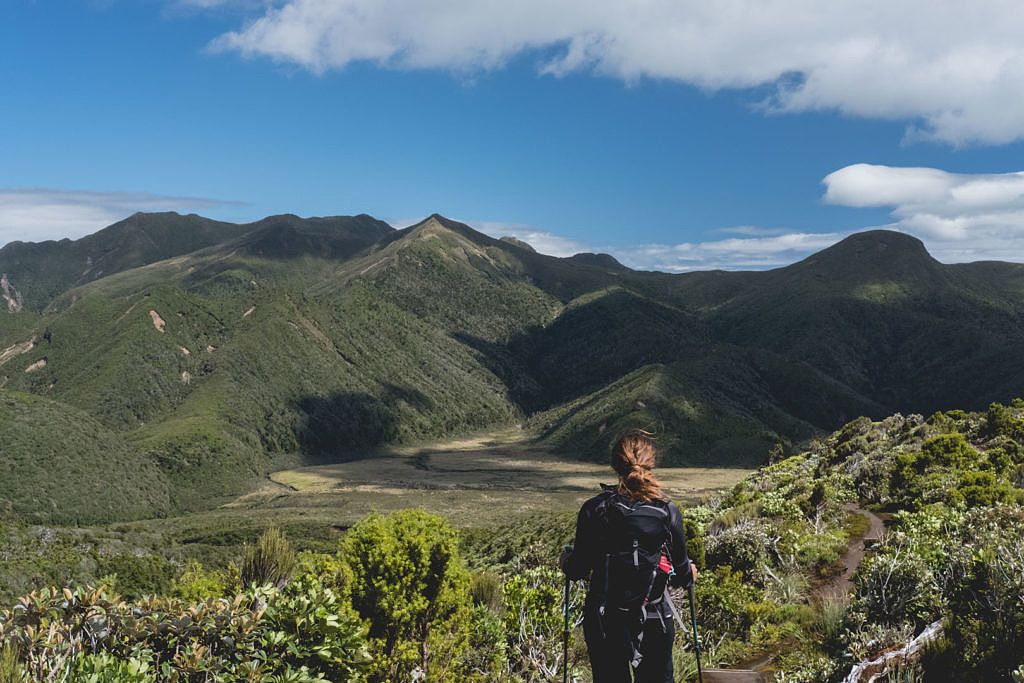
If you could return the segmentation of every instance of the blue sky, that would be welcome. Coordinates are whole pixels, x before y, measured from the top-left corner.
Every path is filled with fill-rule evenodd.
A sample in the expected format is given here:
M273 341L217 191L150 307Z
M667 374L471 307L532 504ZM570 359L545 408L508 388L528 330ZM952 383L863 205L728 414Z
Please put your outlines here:
M530 14L504 16L508 3L460 0L175 0L6 0L0 11L0 242L83 235L136 210L177 209L236 221L287 212L309 215L369 213L401 226L436 211L496 234L513 233L558 256L581 249L610 251L635 267L666 269L769 267L794 260L861 228L884 225L916 234L943 260L1024 259L1024 176L1013 175L1024 166L1024 109L1004 89L1024 82L1024 51L1014 31L992 63L977 55L980 46L1000 45L1002 23L1022 16L1004 2L980 0L970 27L953 12L920 38L917 17L891 16L885 29L843 18L859 4L835 3L833 15L813 15L804 30L832 42L793 37L774 23L799 15L799 4L762 0L766 17L739 22L727 12L747 0L705 2L709 16L678 15L661 2L639 3L642 22L617 16L618 3L522 0ZM882 62L896 49L907 55L896 67ZM847 38L851 48L837 56L828 45ZM860 45L874 45L855 60L848 55ZM920 77L933 64L948 71Z

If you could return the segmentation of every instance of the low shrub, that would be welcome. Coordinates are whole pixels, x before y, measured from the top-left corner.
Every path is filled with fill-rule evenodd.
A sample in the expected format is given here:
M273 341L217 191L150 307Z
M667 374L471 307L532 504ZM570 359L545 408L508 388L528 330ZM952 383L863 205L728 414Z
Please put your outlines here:
M761 521L750 520L738 524L706 538L706 563L711 567L728 565L731 569L752 575L761 564L771 560L771 542L766 524Z
M287 582L295 565L296 555L289 542L282 532L276 528L269 528L261 534L254 544L245 544L241 566L241 577L243 585L248 586L272 585L280 588Z
M260 680L319 681L352 682L360 680L368 661L363 627L354 616L347 616L336 594L327 589L297 597L268 586L238 594L231 600L224 598L193 603L171 598L148 598L129 603L102 589L45 589L21 598L13 609L0 611L0 644L18 649L20 662L29 680L63 683L72 681L173 680L186 682L216 680L228 683Z
M469 644L470 624L470 577L460 558L457 533L442 517L417 510L405 510L386 515L371 515L354 526L343 539L338 559L342 570L342 585L353 606L369 629L370 644L374 659L370 674L370 681L392 681L409 680L415 670L432 681L459 681L464 674L463 655Z

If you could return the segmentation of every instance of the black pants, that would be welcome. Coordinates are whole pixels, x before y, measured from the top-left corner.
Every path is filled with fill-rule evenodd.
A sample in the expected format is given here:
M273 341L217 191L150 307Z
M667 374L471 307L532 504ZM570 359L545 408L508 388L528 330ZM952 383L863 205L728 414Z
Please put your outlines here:
M593 676L594 683L674 683L672 656L674 629L671 615L659 620L656 616L649 617L643 625L643 635L639 649L643 659L635 670L631 666L633 654L630 638L639 628L635 618L611 609L601 618L594 607L586 610L583 625Z

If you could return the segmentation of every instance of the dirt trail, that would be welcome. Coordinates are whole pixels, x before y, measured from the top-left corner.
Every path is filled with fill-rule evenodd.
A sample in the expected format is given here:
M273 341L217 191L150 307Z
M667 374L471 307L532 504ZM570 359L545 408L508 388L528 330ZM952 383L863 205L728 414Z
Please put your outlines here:
M869 541L877 541L881 539L885 529L884 522L875 514L862 508L857 503L850 503L845 507L848 512L859 514L867 518L869 522L869 527L865 535L852 538L847 551L840 560L843 566L842 573L835 575L818 587L812 592L812 597L823 598L840 598L849 594L853 590L852 577L866 554L866 546Z
M845 505L847 512L858 514L868 519L869 526L865 534L851 537L847 550L840 559L843 570L812 590L810 598L814 600L843 598L851 593L853 589L852 577L866 554L868 542L880 540L886 529L883 520L873 513L860 507L856 502ZM755 659L747 660L741 664L741 668L763 673L771 672L771 664L778 652L768 652L760 655Z

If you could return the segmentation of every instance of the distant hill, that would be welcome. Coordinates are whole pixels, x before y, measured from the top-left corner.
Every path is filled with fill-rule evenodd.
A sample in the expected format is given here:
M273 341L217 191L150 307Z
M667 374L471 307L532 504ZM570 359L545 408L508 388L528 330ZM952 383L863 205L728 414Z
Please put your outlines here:
M209 506L238 493L273 467L308 459L331 459L386 443L411 442L517 423L526 424L542 442L581 457L601 457L611 435L631 424L661 433L668 463L757 464L775 443L797 444L856 417L957 407L979 408L1024 392L1024 266L996 263L943 266L913 237L887 231L862 232L793 266L765 272L667 274L630 271L608 255L547 256L436 215L399 232L368 216L309 219L281 215L246 225L222 224L193 216L139 215L77 242L9 245L0 251L0 265L25 301L23 311L0 313L0 387L42 396L72 416L87 415L158 470L167 483L172 510ZM103 274L80 269L84 252L98 254L106 232Z
M75 241L67 239L37 243L12 242L0 248L0 273L21 294L23 306L31 310L41 310L56 296L72 287L131 268L198 250L248 232L248 227L212 220L195 215L182 216L174 212L161 213L138 213L93 234Z

